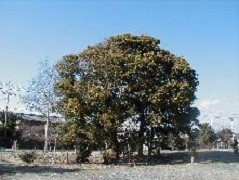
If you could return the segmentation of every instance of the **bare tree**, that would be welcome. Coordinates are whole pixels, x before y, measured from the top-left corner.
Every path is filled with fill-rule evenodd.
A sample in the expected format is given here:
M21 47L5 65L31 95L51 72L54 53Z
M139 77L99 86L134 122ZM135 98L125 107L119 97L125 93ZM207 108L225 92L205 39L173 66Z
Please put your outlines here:
M26 95L22 98L24 103L27 104L28 109L33 110L41 114L46 117L45 128L44 127L45 134L44 153L46 153L48 149L48 131L49 125L51 121L50 116L50 114L56 111L55 106L56 108L55 103L56 103L57 97L54 91L54 84L56 81L58 77L56 72L53 66L50 65L48 60L46 59L38 63L38 72L36 76L32 79L30 80Z

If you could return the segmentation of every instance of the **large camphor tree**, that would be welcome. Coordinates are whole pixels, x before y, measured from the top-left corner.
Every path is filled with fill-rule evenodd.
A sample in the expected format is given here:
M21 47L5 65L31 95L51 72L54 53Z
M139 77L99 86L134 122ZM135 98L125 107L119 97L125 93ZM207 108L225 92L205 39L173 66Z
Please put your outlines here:
M191 106L196 98L195 94L198 83L197 75L184 58L174 55L167 51L160 48L158 39L146 35L136 36L129 34L121 35L110 37L101 43L89 47L78 54L74 55L67 55L57 62L56 67L60 78L56 86L56 92L60 98L59 107L66 118L75 125L74 142L78 138L76 145L84 144L88 144L87 148L96 144L100 145L104 140L110 146L114 148L118 154L122 151L121 147L125 142L129 143L133 140L137 147L139 154L143 154L143 144L147 144L149 148L148 153L150 155L156 141L158 146L172 136L178 137L190 133L191 127L197 123L198 109ZM126 139L121 134L127 131L131 136ZM130 124L131 128L127 128Z

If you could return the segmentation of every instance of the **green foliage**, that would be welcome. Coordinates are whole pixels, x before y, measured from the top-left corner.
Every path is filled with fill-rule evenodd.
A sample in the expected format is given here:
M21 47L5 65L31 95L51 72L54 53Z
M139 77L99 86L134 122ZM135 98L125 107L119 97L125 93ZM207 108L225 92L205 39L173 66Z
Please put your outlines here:
M107 150L103 152L104 163L109 164L115 163L116 161L116 152L115 151Z
M6 130L6 138L11 138L9 139L14 140L18 138L19 134L16 129L18 117L17 114L16 114L12 112L7 112L7 123L5 128L4 129L5 117L5 113L6 112L2 111L0 113L0 137L3 137Z
M74 131L76 131L75 126L71 121L69 121L64 124L62 124L58 125L57 130L59 134L58 136L57 143L58 148L62 148L65 149L72 148L70 149L74 148L76 136L76 132Z
M202 145L209 145L209 146L213 144L217 138L216 139L216 135L213 128L207 123L204 123L200 125L200 130L198 139L197 139L201 146Z
M21 154L19 154L20 159L24 162L29 164L34 162L36 159L38 155L36 155L38 154L34 151L30 152L25 152Z
M80 145L76 146L77 152L76 151L77 155L77 162L82 163L86 162L87 160L88 162L88 157L89 157L92 151L92 150L89 144L91 143L80 143Z
M230 146L228 145L232 143L233 131L232 133L231 129L226 128L224 129L223 129L217 133L218 138L220 138L222 142L224 142L227 148Z
M238 142L237 138L234 138L232 145L233 150L235 154L238 154Z
M126 142L124 138L119 142L118 132L125 128L125 123L131 120L133 129L135 136L134 141L130 141L138 144L140 154L142 154L143 143L153 144L155 135L160 139L167 139L170 133L175 135L188 133L192 125L197 124L198 109L190 106L196 98L195 93L198 83L197 74L189 65L184 58L176 56L167 51L160 48L158 39L148 36L135 36L128 34L124 34L108 38L103 42L89 47L83 51L76 55L69 55L65 56L56 64L56 68L60 77L55 89L60 99L58 106L64 116L74 124L76 129L82 132L84 135L75 132L75 137L80 144L86 133L84 130L91 134L92 138L85 138L89 145L94 138L96 144L100 145L105 141L119 153L121 145Z
M83 163L81 162L85 162L89 156L91 152L91 145L92 147L95 143L95 139L94 141L92 130L94 128L89 128L89 126L86 126L79 128L75 122L71 120L70 120L64 124L59 125L58 127L59 137L58 135L57 145L59 148L68 149L72 149L76 148L77 152L77 161Z
M185 150L186 149L185 140L185 139L179 136L172 136L174 137L170 137L170 143L173 148L173 150Z

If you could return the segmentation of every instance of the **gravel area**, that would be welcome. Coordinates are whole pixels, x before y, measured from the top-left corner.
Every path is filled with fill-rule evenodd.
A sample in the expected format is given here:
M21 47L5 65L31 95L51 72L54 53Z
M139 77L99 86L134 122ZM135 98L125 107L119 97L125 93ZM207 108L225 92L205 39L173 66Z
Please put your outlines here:
M104 180L108 179L137 180L141 179L144 180L152 180L156 179L169 180L218 180L239 180L239 156L232 153L233 152L214 151L206 152L198 152L196 159L198 163L191 164L185 161L188 156L184 153L168 153L167 156L170 161L163 163L158 163L146 166L133 166L135 167L125 166L88 165L87 164L81 165L69 165L65 166L59 165L50 166L34 165L27 166L25 165L0 164L0 179L7 180L11 180L15 179L20 180L59 180L63 179L78 180ZM182 159L182 162L177 160Z

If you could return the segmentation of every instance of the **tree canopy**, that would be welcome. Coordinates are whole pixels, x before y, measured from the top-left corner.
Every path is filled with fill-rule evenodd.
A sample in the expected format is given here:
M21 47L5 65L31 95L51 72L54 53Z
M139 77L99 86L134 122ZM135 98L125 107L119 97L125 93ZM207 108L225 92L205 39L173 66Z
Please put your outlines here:
M214 130L210 125L211 124L205 123L204 123L200 125L200 129L199 133L198 142L202 145L209 145L209 148L211 144L213 144L216 139L216 134Z
M48 59L39 62L38 67L38 73L35 77L31 79L29 83L29 87L27 89L27 93L26 95L22 97L22 102L26 104L29 110L33 110L41 114L46 117L47 117L47 120L45 124L45 139L44 152L46 152L48 148L48 129L50 122L50 113L56 112L56 107L57 97L54 91L54 85L58 78L56 71L53 66L50 65Z
M218 138L220 138L223 143L224 141L226 148L228 148L230 143L232 143L233 139L232 140L233 136L233 131L232 133L231 129L225 128L221 130L217 133Z
M142 153L143 144L148 144L149 148L153 146L153 139L157 138L160 142L164 139L173 135L179 136L190 132L191 127L197 123L198 109L191 106L196 98L195 93L199 82L195 70L191 68L187 61L182 57L177 56L159 47L160 41L157 39L146 35L136 36L129 34L124 34L107 38L101 43L89 47L78 54L65 56L55 65L60 78L56 85L56 92L60 98L59 105L60 110L68 120L73 121L77 124L78 130L86 128L89 128L88 134L98 142L97 139L109 141L116 150L120 152L120 143L127 142L118 133L127 131L134 135L134 141L138 146L139 153Z
M11 139L12 140L16 140L18 138L19 134L19 133L16 128L17 126L17 120L19 120L19 118L16 113L11 112L7 112L8 122L6 125L6 127L3 126L5 119L6 112L4 111L0 111L0 137L4 137L4 130L6 133L6 137Z

